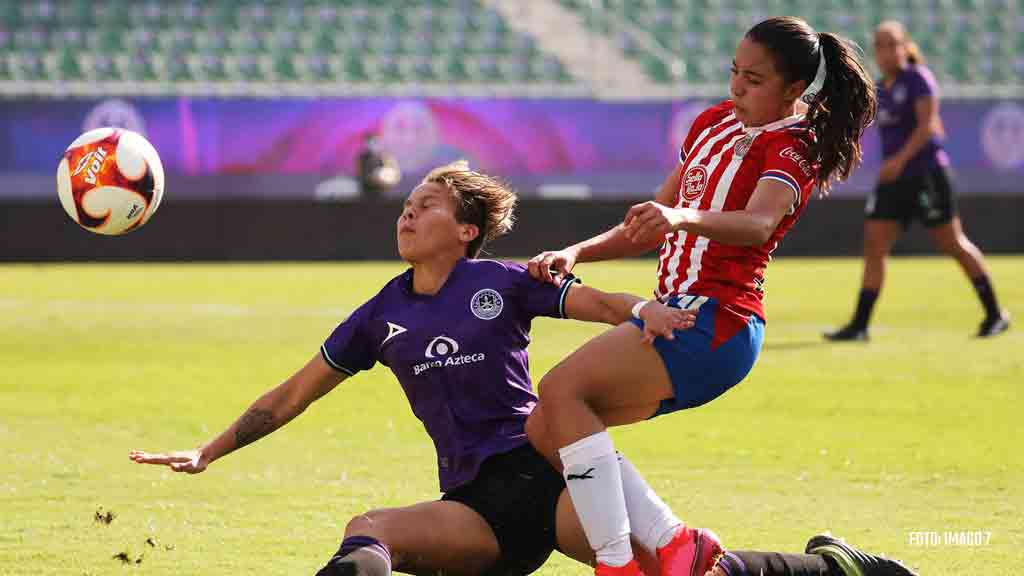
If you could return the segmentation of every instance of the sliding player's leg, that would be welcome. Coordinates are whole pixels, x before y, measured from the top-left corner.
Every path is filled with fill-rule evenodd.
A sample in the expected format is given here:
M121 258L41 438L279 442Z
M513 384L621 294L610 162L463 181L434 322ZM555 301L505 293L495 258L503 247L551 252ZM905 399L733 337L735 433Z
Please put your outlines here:
M805 554L785 554L776 552L738 551L727 552L708 576L915 576L915 573L898 561L862 551L836 538L826 535L817 535L808 542Z
M556 523L558 550L565 555L579 562L593 566L596 561L595 554L588 541L579 520L578 516L567 491L563 492L558 502ZM659 576L660 572L657 557L647 550L634 539L632 543L633 554L645 576Z
M499 544L492 530L482 516L461 502L436 501L422 503L407 507L373 510L352 519L346 527L344 539L338 551L316 576L390 576L392 570L415 574L433 575L439 573L471 576L483 573L496 563L500 555Z

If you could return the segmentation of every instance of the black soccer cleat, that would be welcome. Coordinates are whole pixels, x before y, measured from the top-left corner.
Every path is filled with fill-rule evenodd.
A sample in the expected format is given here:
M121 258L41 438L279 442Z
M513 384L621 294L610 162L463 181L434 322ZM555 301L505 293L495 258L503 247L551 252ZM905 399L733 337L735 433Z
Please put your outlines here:
M826 535L817 535L809 540L805 552L809 554L816 554L833 559L846 576L918 576L899 561L865 553L836 538Z
M338 557L334 557L322 568L317 572L315 576L358 576L358 568L356 564Z
M992 337L1007 331L1010 325L1010 319L1009 314L1004 311L999 316L991 317L986 317L979 327L977 337L982 338Z
M853 341L865 342L869 340L869 335L867 329L858 327L851 324L843 327L835 331L824 333L823 337L827 340L835 342L855 342Z

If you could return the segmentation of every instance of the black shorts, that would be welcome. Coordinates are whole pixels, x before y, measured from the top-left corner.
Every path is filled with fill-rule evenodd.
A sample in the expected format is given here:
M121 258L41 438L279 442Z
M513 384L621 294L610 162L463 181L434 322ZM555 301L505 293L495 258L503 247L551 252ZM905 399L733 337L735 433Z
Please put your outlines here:
M480 514L493 530L501 550L499 561L486 572L487 576L522 576L536 571L557 547L556 532L556 510L559 497L565 487L564 478L528 443L505 453L493 456L484 461L475 479L443 495L442 500L460 502Z
M904 177L892 182L880 183L869 197L866 206L866 217L870 220L893 220L901 222L906 229L914 220L919 220L926 228L933 228L950 222L957 213L957 202L948 167L936 166L927 173L920 175Z

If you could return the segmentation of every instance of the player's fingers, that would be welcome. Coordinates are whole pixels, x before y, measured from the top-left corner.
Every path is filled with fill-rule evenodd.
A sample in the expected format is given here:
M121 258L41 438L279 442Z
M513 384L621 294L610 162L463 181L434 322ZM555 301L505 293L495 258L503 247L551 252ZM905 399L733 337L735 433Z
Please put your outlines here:
M550 252L544 252L533 259L530 263L530 275L538 280L545 281L545 272L548 266L547 262L550 260Z
M138 463L166 465L174 463L185 462L192 459L192 455L188 453L177 452L167 453L150 453L139 451L134 451L130 456L132 460Z
M658 215L656 215L651 218L639 223L637 231L634 238L634 241L639 242L644 242L654 238L660 234L659 229L661 224L658 219Z
M566 261L563 259L557 262L554 266L555 276L556 281L560 285L564 280L571 272Z
M650 233L650 229L652 221L656 220L658 215L656 211L646 211L637 215L634 219L628 231L628 238L634 242L638 242L647 238Z
M555 255L549 253L544 259L541 264L541 279L546 282L554 283L555 281L552 275L551 269L556 259Z
M160 453L152 453L140 451L131 451L129 458L138 463L165 464L170 462L170 457L168 454Z
M542 254L530 259L527 264L528 271L531 277L539 280L539 263L543 256Z
M658 212L648 203L635 205L630 208L624 221L624 224L627 229L635 230L638 223L644 221L649 218L652 212Z
M202 470L200 469L197 456L185 460L171 463L170 466L173 470L180 472L195 473Z
M545 280L545 272L549 266L553 256L552 252L546 251L535 257L531 262L531 275L538 280Z
M669 340L674 339L672 328L664 325L660 322L656 323L645 323L645 330L649 331L652 337L652 340L657 337L663 337Z
M672 313L673 324L682 327L692 327L695 323L696 317L696 313L692 311L677 310L673 310Z
M627 212L623 220L624 224L628 226L638 215L644 211L647 207L646 203L632 205Z
M651 209L642 214L638 219L638 225L647 228L656 227L665 222L665 218L661 211L656 209Z

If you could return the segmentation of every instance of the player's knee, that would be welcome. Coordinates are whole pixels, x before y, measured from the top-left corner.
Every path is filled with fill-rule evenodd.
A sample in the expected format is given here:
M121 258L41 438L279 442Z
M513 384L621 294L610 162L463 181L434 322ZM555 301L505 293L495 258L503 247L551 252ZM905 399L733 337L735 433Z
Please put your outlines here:
M956 256L966 251L965 244L968 242L966 238L961 235L960 236L945 238L941 238L936 241L936 247L943 253L952 256Z
M539 396L543 406L550 410L558 410L567 403L577 402L584 398L583 390L578 379L573 377L571 371L557 366L546 374L541 381L539 388Z
M864 244L864 258L870 261L877 262L882 262L889 252L889 249L886 243L880 241L866 240Z
M540 411L535 409L533 413L531 413L527 420L525 427L526 434L531 443L536 447L538 443L543 444L546 434L546 426L539 414Z
M369 536L383 542L387 540L387 512L380 510L372 510L351 518L346 526L345 533L346 538L354 536Z

